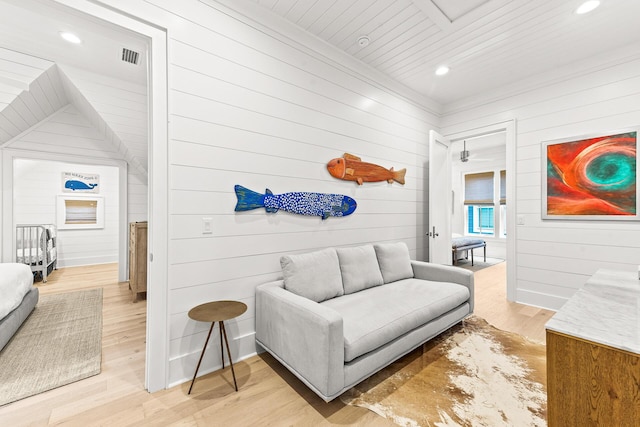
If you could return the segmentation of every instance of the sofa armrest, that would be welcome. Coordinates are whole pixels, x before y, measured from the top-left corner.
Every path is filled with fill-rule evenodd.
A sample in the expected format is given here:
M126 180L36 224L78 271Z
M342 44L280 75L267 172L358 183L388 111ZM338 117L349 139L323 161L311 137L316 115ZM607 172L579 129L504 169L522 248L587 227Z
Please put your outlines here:
M343 319L336 311L284 289L283 280L258 286L256 290L256 338L259 344L263 346L298 376L302 380L325 396L332 396L344 388L344 348Z
M433 281L448 282L460 284L465 286L469 289L470 295L469 301L470 307L470 312L473 312L474 306L474 277L473 272L462 268L451 266L412 260L411 263L415 278Z

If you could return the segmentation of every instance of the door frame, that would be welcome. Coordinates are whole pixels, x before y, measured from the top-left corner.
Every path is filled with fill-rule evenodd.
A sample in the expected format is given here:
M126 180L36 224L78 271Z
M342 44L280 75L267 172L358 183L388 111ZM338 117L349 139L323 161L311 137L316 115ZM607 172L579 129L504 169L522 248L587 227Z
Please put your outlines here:
M145 382L145 388L150 392L166 389L168 382L169 341L168 288L168 104L167 29L147 20L143 20L113 7L85 0L54 0L58 3L90 16L118 26L146 37L149 42L148 76L147 80L149 117L148 122L149 159L148 170L148 255L148 282L151 286L147 296Z
M451 186L451 140L445 136L434 130L429 130L429 170L428 174L429 178L428 221L428 229L426 234L428 237L429 262L437 262L439 256L442 255L445 261L445 265L451 265L451 209L452 205ZM446 177L447 183L445 191L444 201L440 201L445 211L446 225L444 229L436 230L434 223L434 211L432 202L436 186L433 178L435 146L439 144L446 147L445 164L445 169L444 174ZM435 252L432 243L436 243L436 236L439 237L445 241L443 243L446 254L439 254L434 256ZM437 236L431 235L434 231Z
M443 135L453 143L460 140L483 136L494 133L504 131L506 135L506 164L507 218L506 260L507 276L506 296L508 301L516 301L517 287L517 249L516 204L516 132L516 123L515 119L505 121L491 124Z

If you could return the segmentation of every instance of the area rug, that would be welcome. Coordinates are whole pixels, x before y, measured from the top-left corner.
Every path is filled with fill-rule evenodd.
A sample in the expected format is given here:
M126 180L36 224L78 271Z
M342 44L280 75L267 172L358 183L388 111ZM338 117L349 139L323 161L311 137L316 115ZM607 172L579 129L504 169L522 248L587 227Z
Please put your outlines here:
M520 335L499 330L480 318L473 316L351 389L341 396L343 403L367 408L401 426L432 426L436 427L471 426L546 426L546 365L545 346L528 340Z
M100 372L102 339L102 288L84 291L47 295L42 295L35 309L14 336L0 353L0 406L98 374Z
M471 259L465 259L457 260L454 266L464 268L475 272L494 265L504 262L504 259L492 258L487 257L486 262L482 261L484 257L480 256L474 257L473 267L471 264Z

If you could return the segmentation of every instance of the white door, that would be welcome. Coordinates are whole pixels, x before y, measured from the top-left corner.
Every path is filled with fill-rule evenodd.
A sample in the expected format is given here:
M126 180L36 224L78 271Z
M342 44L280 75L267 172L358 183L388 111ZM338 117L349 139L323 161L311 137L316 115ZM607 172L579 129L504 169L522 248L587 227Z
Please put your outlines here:
M451 146L450 141L431 129L429 136L429 193L428 214L429 220L427 233L429 252L429 261L433 263L451 265L452 261L451 236L452 193L451 179Z

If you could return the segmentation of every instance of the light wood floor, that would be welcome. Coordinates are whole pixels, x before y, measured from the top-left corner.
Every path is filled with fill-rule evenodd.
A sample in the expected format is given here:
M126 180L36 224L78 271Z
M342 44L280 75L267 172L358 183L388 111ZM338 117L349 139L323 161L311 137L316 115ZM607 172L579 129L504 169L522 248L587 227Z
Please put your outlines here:
M55 425L76 426L102 425L107 426L322 426L330 425L389 426L394 424L365 409L343 405L338 398L326 404L269 355L258 355L235 364L239 392L234 392L229 368L198 378L191 395L187 395L189 382L151 395L144 390L145 334L146 301L133 304L127 282L117 283L117 264L107 265L61 269L53 273L46 284L39 285L42 294L65 292L86 288L99 287L104 288L103 321L103 350L102 371L99 375L7 405L0 407L0 426L40 426ZM475 273L476 293L476 313L499 328L516 332L539 341L544 340L544 325L553 312L507 302L505 298L505 262Z

